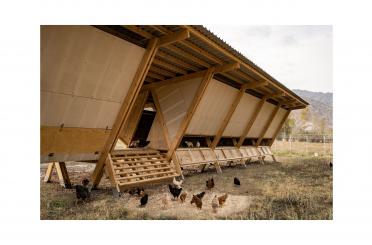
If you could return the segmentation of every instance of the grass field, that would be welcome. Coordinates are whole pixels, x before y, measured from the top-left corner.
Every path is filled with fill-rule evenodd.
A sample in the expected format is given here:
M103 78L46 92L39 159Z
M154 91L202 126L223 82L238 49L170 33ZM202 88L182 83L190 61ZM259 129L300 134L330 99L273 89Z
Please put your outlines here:
M269 161L265 164L252 163L243 168L241 166L223 167L223 173L219 176L212 167L203 173L192 171L186 172L183 188L189 193L185 203L178 201L171 201L168 190L166 185L160 185L145 189L149 196L149 201L145 208L139 208L139 197L126 194L119 198L113 196L107 179L102 180L101 189L93 192L89 202L76 204L74 190L65 190L56 182L57 178L53 176L54 183L41 183L41 219L261 219L333 219L333 196L332 192L333 178L332 171L328 164L331 157L315 157L305 156L297 157L292 155L291 157L278 156L279 163L274 163ZM94 165L90 164L75 163L67 165L72 183L79 183L83 177L89 177ZM216 185L212 191L208 191L203 199L203 210L198 210L195 206L190 204L191 193L198 193L205 190L205 181L213 175ZM229 194L226 204L218 210L216 214L212 212L211 201L214 195L223 193ZM233 186L233 179L236 175L241 181L242 185L238 187ZM45 165L41 166L41 180L45 171ZM163 207L162 202L163 198L167 198L167 205Z

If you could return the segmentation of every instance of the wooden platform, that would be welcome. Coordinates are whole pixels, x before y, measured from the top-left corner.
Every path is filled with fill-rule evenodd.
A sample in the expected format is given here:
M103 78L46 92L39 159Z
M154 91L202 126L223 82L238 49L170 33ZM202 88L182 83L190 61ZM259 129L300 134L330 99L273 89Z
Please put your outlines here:
M155 150L136 149L130 149L115 151L109 155L106 163L108 167L111 182L120 193L123 190L136 186L144 186L150 184L165 182L171 182L173 178L178 175L173 164L166 160L166 154Z

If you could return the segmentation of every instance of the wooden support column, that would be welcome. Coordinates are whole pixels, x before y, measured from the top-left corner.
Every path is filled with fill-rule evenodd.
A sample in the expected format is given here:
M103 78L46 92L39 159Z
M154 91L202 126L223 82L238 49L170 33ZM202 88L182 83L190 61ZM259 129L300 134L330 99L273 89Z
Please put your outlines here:
M240 90L238 94L236 96L232 104L231 105L229 110L220 126L214 139L210 147L214 150L221 138L221 137L231 118L243 96L246 90L246 86L242 85Z
M151 93L153 98L157 113L159 113L159 118L163 133L166 143L166 144L169 151L170 145L170 139L168 130L165 123L164 115L161 108L160 104L159 99L154 89L151 89ZM182 176L182 179L184 179L179 161L178 161L177 157L173 156L172 159L173 162L177 173L178 174Z
M285 115L280 123L273 136L273 137L270 142L270 145L271 147L274 142L281 129L283 126L283 125L288 117L291 111L292 110L287 110L286 114Z
M103 150L100 155L98 162L92 175L92 180L93 188L96 188L100 182L103 174L103 169L108 155L114 148L118 138L123 126L129 115L129 113L134 105L136 99L152 62L156 54L158 48L157 44L159 39L155 38L150 40L145 53L137 70L131 85L125 98L119 111L109 136L107 140Z
M54 168L56 169L60 184L62 186L67 189L72 188L72 187L68 174L65 162L51 162L53 163L49 163L44 180L44 182L50 182L51 176Z
M167 159L169 160L171 159L183 136L185 132L200 101L204 93L214 74L214 72L215 68L210 68L206 73L203 79L200 84L191 104L184 119L181 124L179 129L173 141L170 146Z
M244 139L245 139L247 134L248 134L256 119L263 106L267 99L267 97L263 97L257 106L251 118L247 124L238 142L237 147L240 148L243 143Z
M281 104L279 104L274 110L271 114L268 121L267 122L264 126L264 127L256 143L256 147L258 147L260 144L263 138L271 124L278 112L281 107Z

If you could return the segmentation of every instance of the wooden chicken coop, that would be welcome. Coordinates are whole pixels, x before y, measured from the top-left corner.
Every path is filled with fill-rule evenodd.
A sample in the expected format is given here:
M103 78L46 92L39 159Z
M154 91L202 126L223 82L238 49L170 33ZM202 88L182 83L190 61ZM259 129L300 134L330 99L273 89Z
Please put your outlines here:
M192 166L213 166L221 173L220 165L233 162L243 165L252 158L263 162L266 156L273 156L270 147L291 110L304 108L309 104L208 30L202 26L160 25L137 26L41 26L41 161L50 163L49 173L55 165L62 182L69 182L65 161L96 161L96 166L92 176L93 187L97 187L105 171L109 175L112 185L119 191L130 187L170 181L173 177L182 175L182 169ZM128 148L136 140L151 141L146 148ZM119 150L116 146L119 139L125 147Z

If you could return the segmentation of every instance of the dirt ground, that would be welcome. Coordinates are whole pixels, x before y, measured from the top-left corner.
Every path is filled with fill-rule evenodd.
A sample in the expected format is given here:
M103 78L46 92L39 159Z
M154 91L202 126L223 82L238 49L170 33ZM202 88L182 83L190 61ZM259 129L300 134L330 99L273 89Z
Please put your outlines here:
M40 170L41 206L41 219L333 219L333 199L332 188L333 182L332 171L329 167L329 158L294 158L278 157L279 163L268 162L263 165L256 162L248 164L246 168L239 166L226 166L222 168L223 174L217 174L213 167L202 173L196 170L185 171L185 179L183 188L188 194L185 202L173 201L166 184L149 187L144 190L149 196L148 204L144 208L139 207L139 197L125 192L121 197L113 197L108 179L103 178L99 190L93 191L89 201L76 203L75 193L74 189L64 189L59 185L57 175L53 172L52 183L42 182L47 165L42 164ZM89 178L94 168L94 164L84 163L68 163L67 167L72 183L77 184L85 177ZM228 198L224 206L220 207L216 213L212 212L211 201L215 195L221 195L228 192ZM203 208L200 210L190 203L192 195L203 191L207 191L203 201ZM205 181L211 177L215 179L215 187L210 191L206 190ZM232 183L235 176L241 180L241 186L237 187ZM165 207L163 203L163 199L167 199Z

